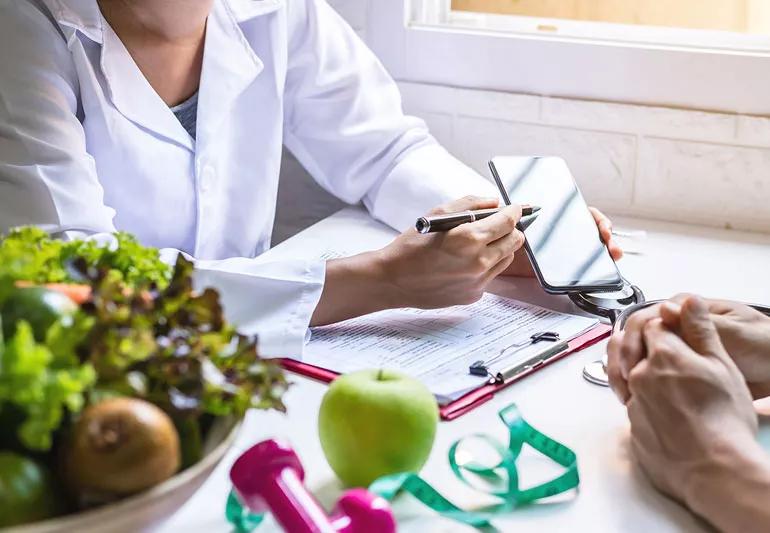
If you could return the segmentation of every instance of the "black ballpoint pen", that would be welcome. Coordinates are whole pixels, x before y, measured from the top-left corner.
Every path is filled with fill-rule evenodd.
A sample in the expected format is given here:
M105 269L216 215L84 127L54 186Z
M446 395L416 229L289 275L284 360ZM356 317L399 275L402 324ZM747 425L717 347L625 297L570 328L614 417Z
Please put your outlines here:
M481 220L498 212L503 208L489 208L491 209L472 210L435 216L423 217L417 219L415 226L416 230L422 234L448 231L462 224ZM522 205L522 217L529 216L541 210L538 206Z

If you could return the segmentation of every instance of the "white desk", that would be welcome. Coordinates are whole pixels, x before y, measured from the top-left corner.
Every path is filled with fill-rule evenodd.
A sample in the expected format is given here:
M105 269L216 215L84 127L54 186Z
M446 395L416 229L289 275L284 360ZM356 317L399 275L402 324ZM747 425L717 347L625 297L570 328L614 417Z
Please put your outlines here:
M477 497L455 481L445 459L449 445L460 436L474 432L488 432L505 439L504 427L497 420L496 411L511 402L517 402L528 422L577 451L581 479L580 494L563 502L520 509L494 523L503 531L630 531L647 532L702 531L703 524L686 510L656 492L634 465L626 444L628 428L625 412L608 389L589 384L580 376L584 363L602 357L606 341L569 357L508 388L490 402L451 423L441 422L432 454L421 474L461 507L478 503ZM616 227L648 230L648 239L633 242L633 248L643 248L644 255L627 257L620 263L625 276L643 288L650 299L669 296L684 290L710 296L770 303L770 283L767 276L770 259L770 236L633 220L615 219ZM307 472L307 482L325 505L337 499L340 489L322 454L317 435L317 411L326 386L293 375L294 384L287 396L288 416L266 412L250 412L234 449L197 494L163 526L162 532L192 531L225 532L230 530L222 512L229 487L227 475L231 463L240 451L263 439L276 436L288 439L298 452ZM343 242L348 252L381 246L392 238L392 232L368 218L363 221L359 210L346 209L310 228L275 248L269 253L299 256L317 252L324 243ZM439 518L403 497L395 506L401 531L474 531L456 523ZM534 280L514 279L494 282L493 292L562 309L572 308L563 298L543 298ZM763 428L761 438L770 449L770 428ZM273 531L277 526L268 519L258 531Z

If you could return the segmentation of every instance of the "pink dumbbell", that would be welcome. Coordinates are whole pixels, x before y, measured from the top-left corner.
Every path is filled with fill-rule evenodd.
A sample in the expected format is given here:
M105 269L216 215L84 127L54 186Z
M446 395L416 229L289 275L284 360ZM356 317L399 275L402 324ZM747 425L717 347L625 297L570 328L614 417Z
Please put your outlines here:
M288 446L275 440L266 440L255 445L241 455L232 466L230 473L231 480L241 503L254 513L271 512L284 529L291 533L395 533L396 523L387 501L361 488L347 491L338 501L330 517L303 484L304 471L295 452Z

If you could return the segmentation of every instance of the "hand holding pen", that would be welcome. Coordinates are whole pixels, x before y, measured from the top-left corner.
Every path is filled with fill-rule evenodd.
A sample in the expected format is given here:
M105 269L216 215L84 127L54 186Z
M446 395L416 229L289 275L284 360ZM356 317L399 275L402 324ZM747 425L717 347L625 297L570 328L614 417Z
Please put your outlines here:
M322 295L311 320L312 325L323 325L386 309L407 307L425 309L439 308L473 303L483 295L489 283L499 275L507 272L517 256L529 265L525 255L517 252L524 243L524 235L516 226L521 216L521 209L518 205L505 207L498 212L472 224L463 224L452 231L428 237L410 228L381 249L352 256L327 261L325 282ZM498 198L479 198L470 196L432 209L430 216L498 207Z
M479 299L490 282L509 267L515 254L524 243L524 234L515 228L520 218L520 207L508 206L498 212L472 224L465 224L432 240L412 230L403 233L384 250L386 259L397 253L399 261L388 261L387 272L389 276L398 281L386 297L405 293L410 301L405 307L434 308L471 303ZM436 216L459 212L493 208L498 204L497 199L489 198L466 197L434 209L429 215Z
M462 224L475 222L484 219L500 212L502 208L489 208L485 209L472 210L422 217L416 220L415 229L421 234L437 232L444 232L455 228ZM521 217L531 216L541 210L539 206L521 205Z

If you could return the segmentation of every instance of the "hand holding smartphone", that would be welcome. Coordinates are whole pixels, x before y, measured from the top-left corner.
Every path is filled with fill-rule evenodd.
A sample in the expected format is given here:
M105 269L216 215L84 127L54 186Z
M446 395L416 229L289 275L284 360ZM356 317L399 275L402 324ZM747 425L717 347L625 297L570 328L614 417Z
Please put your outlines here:
M622 287L623 281L615 263L601 239L595 222L564 160L558 157L496 157L488 164L506 205L527 202L541 207L541 211L530 217L522 218L519 224L526 237L525 249L537 277L545 291L554 294L561 294L580 291L615 291Z

